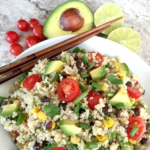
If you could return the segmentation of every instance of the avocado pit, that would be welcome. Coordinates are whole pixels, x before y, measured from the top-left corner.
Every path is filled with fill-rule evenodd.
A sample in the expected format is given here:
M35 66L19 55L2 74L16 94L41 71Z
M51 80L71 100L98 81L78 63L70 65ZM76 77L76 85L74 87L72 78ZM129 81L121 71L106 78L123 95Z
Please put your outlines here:
M84 23L84 19L81 15L81 14L78 9L73 8L69 8L71 9L66 9L68 10L64 11L60 18L59 23L61 29L65 31L68 31L75 32L79 30L83 27Z

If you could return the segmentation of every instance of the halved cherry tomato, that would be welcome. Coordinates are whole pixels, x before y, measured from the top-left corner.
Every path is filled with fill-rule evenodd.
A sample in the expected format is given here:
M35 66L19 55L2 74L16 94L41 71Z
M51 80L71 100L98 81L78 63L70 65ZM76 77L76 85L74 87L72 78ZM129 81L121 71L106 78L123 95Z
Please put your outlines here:
M73 79L69 78L65 78L67 79L64 79L59 83L57 88L58 96L59 96L61 100L63 100L67 102L71 102L75 100L79 94L79 86L77 82Z
M17 135L18 137L19 133L16 131L18 130L12 130L11 133Z
M136 117L131 117L128 119L129 121L128 127L126 131L128 136L128 138L132 139L133 140L138 140L142 137L146 130L146 124L144 120L142 118L135 116ZM136 126L139 128L138 130L133 137L129 135L131 134L130 133L135 125Z
M88 102L88 107L93 110L95 109L95 105L99 104L99 99L104 97L100 94L101 93L94 91L90 91L92 92L89 92L87 100Z
M127 91L129 95L129 97L137 99L141 97L142 95L143 94L134 87L127 86Z
M56 147L52 149L50 150L67 150L65 148L61 147Z
M89 54L91 58L89 60L90 62L94 62L95 64L95 66L91 69L95 69L99 67L100 67L103 61L103 58L101 54L97 52L91 51L93 52L88 52L88 54ZM95 59L93 59L93 55L95 55Z
M33 89L34 85L35 87L36 82L40 82L41 81L40 76L36 74L33 74L29 76L23 81L23 87L28 89L29 90Z

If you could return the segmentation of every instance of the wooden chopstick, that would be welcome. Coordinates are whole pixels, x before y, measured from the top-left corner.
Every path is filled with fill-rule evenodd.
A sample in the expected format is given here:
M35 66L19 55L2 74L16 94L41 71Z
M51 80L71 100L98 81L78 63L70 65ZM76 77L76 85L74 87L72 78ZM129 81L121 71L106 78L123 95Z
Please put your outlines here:
M66 51L78 45L92 37L96 35L110 27L111 26L108 26L100 30L96 31L92 33L87 36L83 37L82 39L76 40L76 41L69 44L63 47L45 55L31 62L26 64L26 65L20 67L11 72L4 75L0 77L0 84L1 84L21 74L25 72L34 67L34 65L39 61L37 60L42 60L46 58L50 59L58 55L63 51Z
M29 57L24 58L10 64L0 68L0 75L11 71L14 69L15 69L21 66L27 64L25 63L29 63L29 62L34 60L55 50L70 43L75 41L76 40L80 40L78 39L85 37L83 36L87 36L92 33L96 31L98 31L103 28L106 27L119 20L123 18L121 17L119 18L118 18L114 20L109 22L97 27L92 29L88 31L78 35L67 40L61 42L57 44L52 46L40 51L28 56Z

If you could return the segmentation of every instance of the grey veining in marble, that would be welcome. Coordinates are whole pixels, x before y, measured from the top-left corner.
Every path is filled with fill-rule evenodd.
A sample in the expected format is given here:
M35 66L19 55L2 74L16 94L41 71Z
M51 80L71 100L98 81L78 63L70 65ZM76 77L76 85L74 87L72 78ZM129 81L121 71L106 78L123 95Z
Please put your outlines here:
M26 50L25 40L28 35L32 35L31 29L27 32L23 33L17 29L16 22L21 18L25 19L28 21L32 18L36 18L41 22L39 23L44 24L45 20L55 7L62 3L68 1L66 0L0 0L0 66L2 66L11 62L12 62L15 57L10 54L9 49L10 44L8 44L5 40L5 33L10 30L16 31L20 35L22 35L20 39L19 43L23 45L24 50ZM94 0L83 0L92 10L94 12L102 5L108 3L113 3L117 5L123 9L125 16L125 22L124 26L133 28L136 31L140 34L141 40L142 41L141 46L137 54L149 65L150 65L150 14L150 1L148 0Z

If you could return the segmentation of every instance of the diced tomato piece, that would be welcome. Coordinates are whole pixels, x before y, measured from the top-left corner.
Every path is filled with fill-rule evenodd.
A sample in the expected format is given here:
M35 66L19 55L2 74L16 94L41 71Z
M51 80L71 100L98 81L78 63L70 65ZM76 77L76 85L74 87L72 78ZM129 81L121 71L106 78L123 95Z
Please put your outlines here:
M129 95L129 97L137 99L141 97L142 95L142 93L134 87L127 86L127 91Z
M67 150L65 148L61 147L56 147L52 149L50 150Z
M16 131L18 130L12 130L11 133L17 135L18 137L19 133Z

